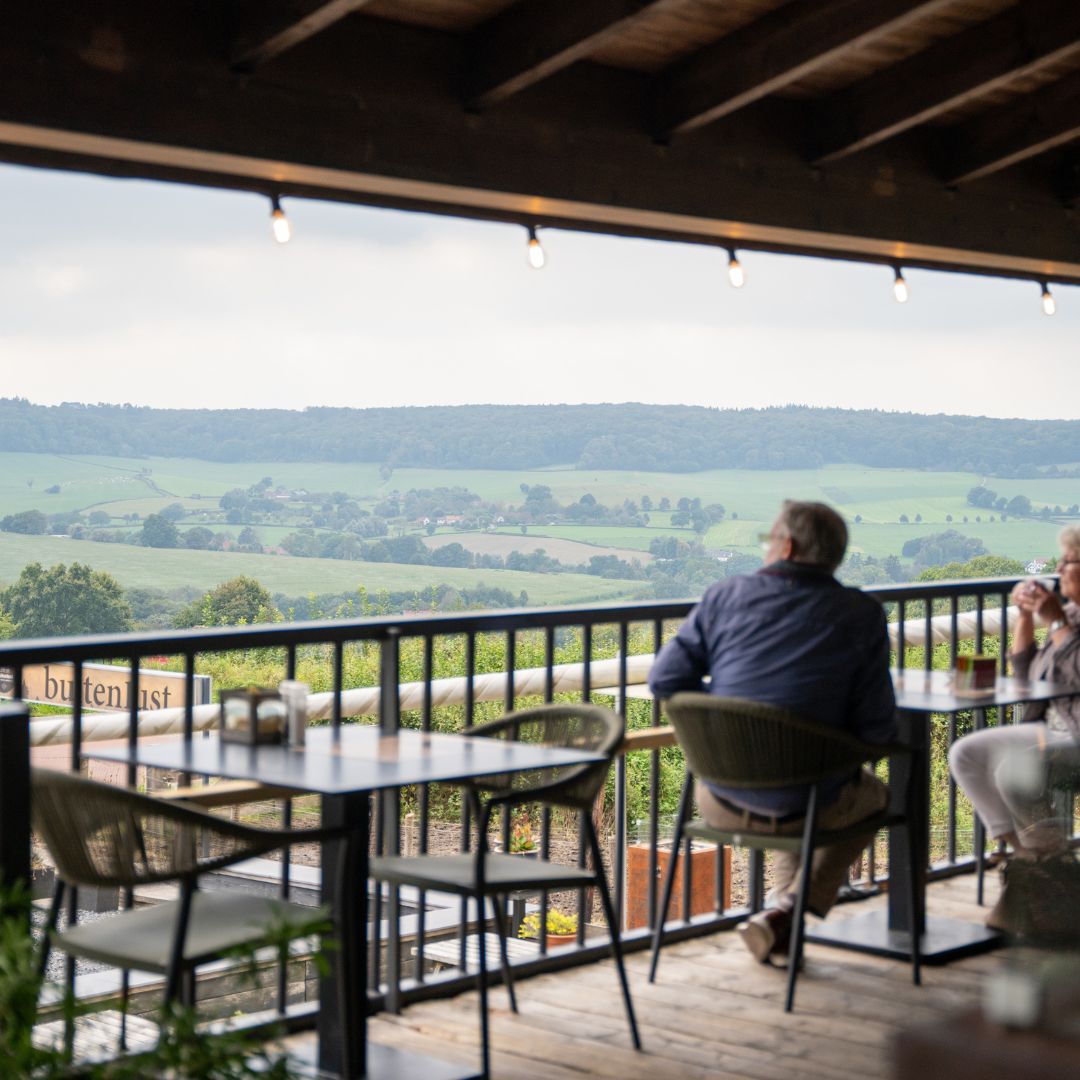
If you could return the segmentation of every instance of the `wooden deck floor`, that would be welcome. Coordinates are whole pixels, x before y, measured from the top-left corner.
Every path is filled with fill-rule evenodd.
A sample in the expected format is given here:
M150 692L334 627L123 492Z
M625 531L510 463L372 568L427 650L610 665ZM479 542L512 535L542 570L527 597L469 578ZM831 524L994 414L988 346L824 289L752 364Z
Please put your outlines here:
M644 1053L632 1051L613 964L607 962L523 981L518 987L519 1015L510 1012L503 989L492 990L493 1073L496 1080L580 1080L584 1077L714 1080L739 1077L757 1080L860 1080L890 1076L890 1044L896 1031L967 1008L979 1001L982 981L1002 963L1000 951L939 967L925 967L922 988L913 987L908 965L820 946L808 945L793 1014L782 1012L783 972L754 963L734 932L668 946L661 959L657 984L647 984L648 954L639 952L627 958ZM467 1065L478 1060L477 1000L474 992L453 999L410 1006L401 1016L378 1016L368 1031L373 1040ZM974 905L974 877L966 876L932 886L929 897L930 913L979 921L986 911ZM837 907L830 919L865 912L884 900Z

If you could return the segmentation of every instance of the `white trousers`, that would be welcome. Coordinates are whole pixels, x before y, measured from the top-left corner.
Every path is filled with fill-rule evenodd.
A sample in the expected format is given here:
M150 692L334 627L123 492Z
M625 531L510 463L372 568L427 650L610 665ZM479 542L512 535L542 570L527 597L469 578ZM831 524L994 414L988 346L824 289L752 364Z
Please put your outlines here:
M1060 850L1064 843L1064 822L1054 817L1045 781L1045 770L1042 766L1042 750L1073 741L1070 735L1049 729L1045 723L1033 722L979 730L961 738L949 750L949 764L957 784L967 795L990 836L996 839L1011 832L1017 834L1024 847L1042 851Z

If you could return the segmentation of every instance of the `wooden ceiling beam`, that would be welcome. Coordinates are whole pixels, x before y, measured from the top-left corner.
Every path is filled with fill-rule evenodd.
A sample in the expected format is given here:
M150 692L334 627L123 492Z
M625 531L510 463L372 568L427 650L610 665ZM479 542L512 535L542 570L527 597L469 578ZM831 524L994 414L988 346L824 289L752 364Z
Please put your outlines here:
M465 96L469 108L480 109L490 107L582 59L621 33L625 27L656 0L575 0L570 5L563 0L522 0L481 26L471 35L466 54L467 82Z
M1080 138L1080 72L1076 72L1005 108L992 110L948 131L944 140L950 149L946 180L951 185L964 184L987 176Z
M1069 207L1075 207L1080 201L1080 151L1071 151L1064 158L1059 173L1059 191L1063 204Z
M194 22L184 6L132 4L118 21L119 0L95 0L93 20L84 5L54 6L35 24L0 20L0 161L340 201L626 235L1080 284L1080 221L1061 206L1059 178L1045 161L951 192L928 169L922 149L899 143L823 170L812 169L791 152L802 114L796 103L773 99L732 117L723 127L663 148L644 138L640 121L654 86L652 78L583 62L479 118L462 110L459 89L464 43L458 35L375 19L353 18L249 78L230 72L220 56L226 28ZM88 57L85 42L97 30L98 6L118 45Z
M1028 0L994 18L951 37L829 98L816 112L814 162L819 164L839 159L893 137L980 97L1015 79L1080 56L1080 5L1074 0Z
M314 36L370 2L372 0L286 0L279 2L264 0L243 0L236 8L231 65L235 71L250 72Z
M660 139L691 131L745 107L836 61L843 56L936 11L948 7L951 0L794 0L699 51L661 77L656 134Z

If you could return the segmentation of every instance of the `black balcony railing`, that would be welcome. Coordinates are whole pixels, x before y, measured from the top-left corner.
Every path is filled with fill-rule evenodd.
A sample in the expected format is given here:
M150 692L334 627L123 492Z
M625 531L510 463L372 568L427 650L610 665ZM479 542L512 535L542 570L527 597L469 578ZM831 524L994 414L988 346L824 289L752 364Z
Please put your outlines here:
M604 805L595 812L605 828L618 928L595 927L590 895L521 897L515 915L532 910L543 927L551 905L577 913L577 946L549 950L543 936L514 960L522 975L590 961L608 952L608 933L620 933L627 948L644 948L658 917L657 881L664 857L664 809L673 811L682 772L677 750L662 730L660 703L633 696L654 653L692 607L690 600L504 612L450 614L11 642L0 644L0 667L6 669L13 697L21 697L24 670L31 665L69 665L71 721L32 720L31 743L59 739L69 744L68 764L75 770L100 718L88 712L82 666L96 661L127 666L130 686L123 736L133 745L148 730L190 740L214 723L212 706L194 704L194 675L256 671L260 683L299 677L313 684L315 712L326 723L378 722L386 732L403 725L426 730L459 730L506 710L558 699L608 701L626 717L630 739L613 767ZM890 611L897 666L948 667L960 651L998 650L1005 669L1008 632L1008 596L1015 578L868 588ZM471 931L461 909L422 895L406 897L411 915L390 925L384 914L398 910L397 898L374 894L372 906L369 992L391 1005L454 991L473 981L463 966ZM684 859L678 917L668 922L667 937L685 937L734 925L763 900L765 871L761 858L736 852L730 863L723 853L713 853L704 884L695 859ZM970 715L941 720L932 733L931 877L971 870L985 841L950 779L942 755L966 729L1009 720L994 710L973 708ZM449 793L424 789L378 800L374 841L425 852L448 842L468 848L472 824ZM152 657L185 674L185 704L171 711L139 711L140 668ZM534 822L540 854L576 860L583 848L571 825L546 814ZM888 879L883 845L864 858L861 877L872 884ZM515 822L503 819L493 840L509 849ZM281 867L280 889L290 893L289 859ZM281 977L277 1002L284 1008L286 985ZM289 821L291 801L276 808ZM140 780L132 767L127 782ZM396 817L403 827L386 829Z

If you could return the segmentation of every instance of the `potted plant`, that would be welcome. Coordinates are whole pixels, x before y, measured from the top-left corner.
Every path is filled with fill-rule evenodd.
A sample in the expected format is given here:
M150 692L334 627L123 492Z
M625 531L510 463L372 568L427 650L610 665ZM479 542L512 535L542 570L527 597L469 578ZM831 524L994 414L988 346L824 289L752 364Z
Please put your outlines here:
M576 940L578 921L576 916L565 914L555 909L548 909L546 921L546 944L548 949L570 944ZM529 913L522 921L518 936L523 939L537 939L539 935L540 918L539 913Z
M514 813L511 823L511 830L508 849L510 854L519 855L526 858L537 858L538 850L533 833L531 820L526 812Z
M37 844L32 844L31 851L31 900L46 898L52 895L55 883L55 868L46 862L41 850Z

